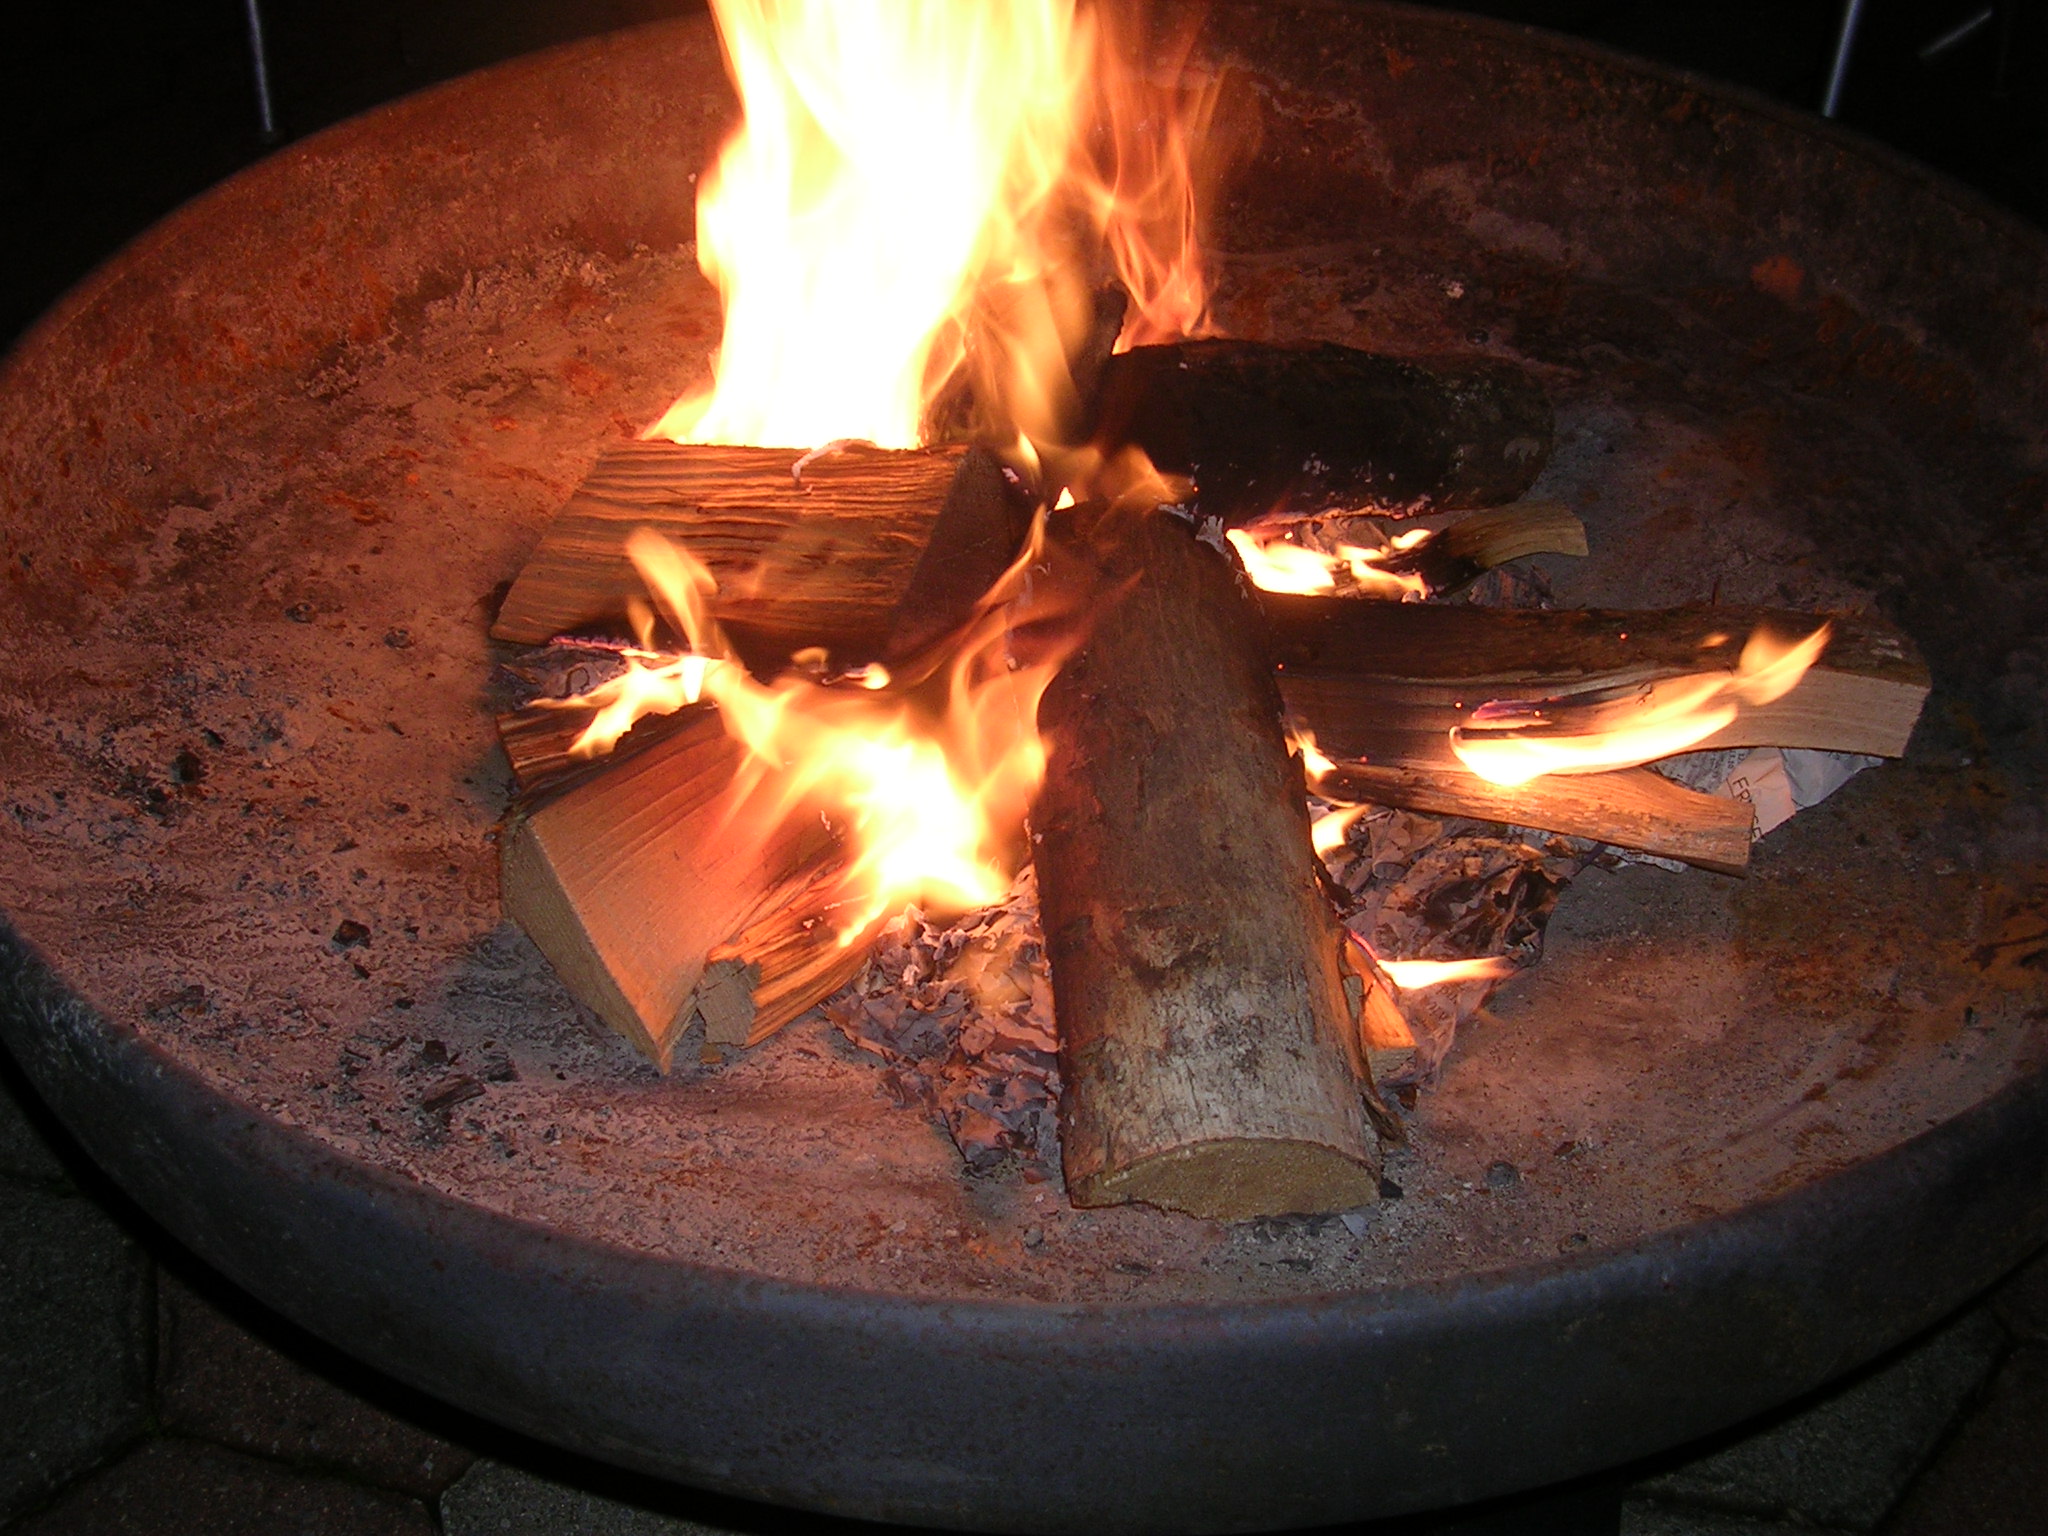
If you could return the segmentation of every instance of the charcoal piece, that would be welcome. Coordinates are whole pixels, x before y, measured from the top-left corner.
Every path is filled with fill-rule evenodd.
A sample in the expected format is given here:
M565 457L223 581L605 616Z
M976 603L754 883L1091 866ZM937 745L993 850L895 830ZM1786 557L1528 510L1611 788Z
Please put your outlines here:
M1304 514L1342 505L1398 515L1504 504L1524 494L1548 460L1553 434L1552 410L1542 390L1518 366L1489 357L1397 358L1331 344L1294 346L1235 340L1202 340L1136 348L1111 358L1102 372L1095 439L1107 451L1135 443L1163 470L1196 481L1195 510L1235 527L1274 514Z

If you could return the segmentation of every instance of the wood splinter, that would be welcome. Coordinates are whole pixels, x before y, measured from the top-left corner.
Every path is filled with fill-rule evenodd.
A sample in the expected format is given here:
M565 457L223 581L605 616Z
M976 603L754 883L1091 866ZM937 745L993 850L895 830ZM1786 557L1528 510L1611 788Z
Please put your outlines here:
M1049 687L1039 711L1050 759L1032 819L1044 929L1061 1040L1063 1165L1071 1199L1084 1207L1138 1200L1216 1219L1351 1209L1377 1200L1381 1153L1361 1097L1369 1087L1341 967L1342 932L1315 876L1301 772L1282 739L1274 677L1232 566L1176 518L1158 513L1062 528L1054 555L1092 564L1127 590L1100 615L1086 643Z

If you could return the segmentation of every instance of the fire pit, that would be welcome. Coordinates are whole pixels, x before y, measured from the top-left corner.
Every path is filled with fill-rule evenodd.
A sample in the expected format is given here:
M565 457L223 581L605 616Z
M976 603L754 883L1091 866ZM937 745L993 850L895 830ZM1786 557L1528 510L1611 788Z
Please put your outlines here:
M1262 119L1262 144L1220 221L1220 317L1238 335L1509 355L1542 377L1558 408L1558 449L1542 485L1584 516L1593 554L1550 575L1566 604L1884 606L1928 655L1940 690L1915 750L1772 835L1747 881L1643 867L1581 879L1557 912L1544 965L1504 993L1416 1104L1386 1173L1401 1194L1352 1219L1209 1223L1140 1206L1081 1213L1023 1177L962 1180L952 1146L815 1020L726 1066L658 1073L591 1026L499 905L495 833L510 790L484 690L497 597L600 450L660 414L719 328L690 251L690 190L733 110L707 25L663 25L521 61L385 110L284 153L174 217L64 303L9 362L0 659L7 1043L82 1141L167 1227L276 1308L397 1376L547 1440L698 1484L852 1514L996 1530L1268 1529L1450 1504L1614 1464L1732 1422L1866 1360L1998 1275L2047 1232L2048 1081L2041 1072L2043 841L2024 754L2041 746L2041 496L2041 240L1869 148L1692 83L1512 30L1370 7L1238 6L1211 17L1209 50Z

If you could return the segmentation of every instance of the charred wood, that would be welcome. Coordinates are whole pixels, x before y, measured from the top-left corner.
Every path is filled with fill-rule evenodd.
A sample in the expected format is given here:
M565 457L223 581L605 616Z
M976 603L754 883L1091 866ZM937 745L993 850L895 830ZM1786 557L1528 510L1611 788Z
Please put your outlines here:
M1197 511L1234 526L1279 513L1311 513L1338 505L1396 515L1503 504L1524 494L1549 458L1553 428L1550 404L1532 378L1511 363L1485 357L1404 359L1329 344L1297 346L1234 340L1203 340L1134 348L1111 358L1102 371L1094 440L1107 451L1135 444L1163 471L1194 479Z

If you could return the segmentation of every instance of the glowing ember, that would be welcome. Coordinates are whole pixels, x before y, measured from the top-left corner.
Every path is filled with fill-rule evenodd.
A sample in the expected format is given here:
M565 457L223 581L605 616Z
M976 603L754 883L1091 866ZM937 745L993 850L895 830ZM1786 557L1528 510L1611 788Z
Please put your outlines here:
M1266 591L1307 595L1333 593L1418 601L1428 596L1428 586L1420 576L1383 570L1380 563L1431 536L1427 530L1410 530L1374 550L1346 543L1327 553L1307 548L1288 540L1283 533L1260 533L1245 529L1230 529L1226 534L1254 585Z
M1781 641L1760 630L1751 636L1734 671L1696 675L1632 687L1619 697L1611 691L1597 696L1536 701L1491 701L1472 711L1464 725L1451 731L1452 750L1469 769L1489 782L1512 787L1551 773L1590 773L1640 765L1690 749L1735 723L1743 708L1769 704L1793 689L1825 649L1833 629L1825 623L1798 642Z

